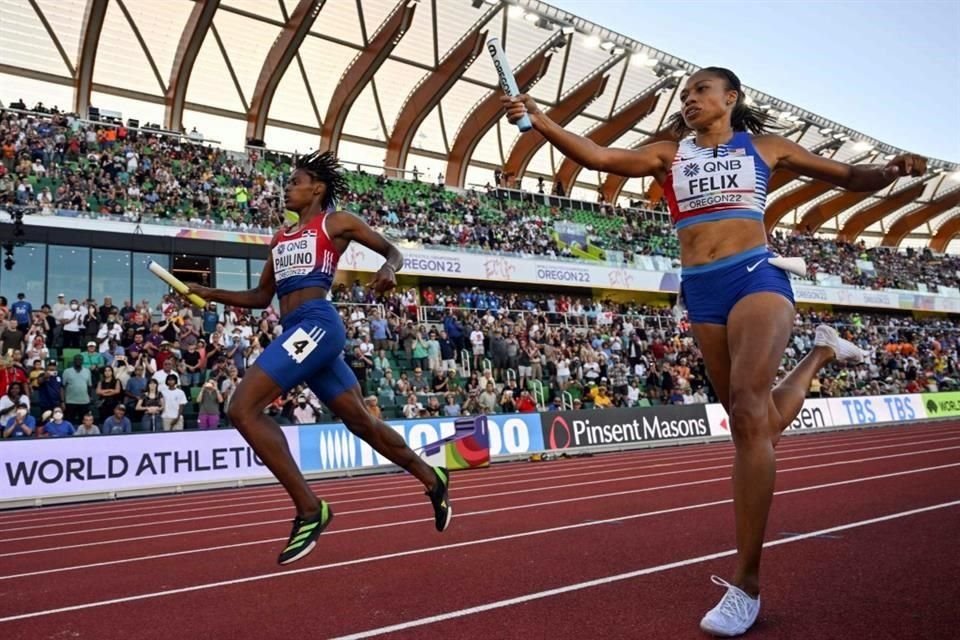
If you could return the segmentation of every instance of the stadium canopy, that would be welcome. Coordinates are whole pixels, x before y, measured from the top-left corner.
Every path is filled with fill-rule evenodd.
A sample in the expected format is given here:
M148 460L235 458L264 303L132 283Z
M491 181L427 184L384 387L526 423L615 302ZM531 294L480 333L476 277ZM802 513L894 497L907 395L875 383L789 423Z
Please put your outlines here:
M263 140L268 148L301 152L317 148L334 149L345 162L386 168L391 175L409 174L415 167L425 179L455 186L486 185L499 167L520 187L534 191L540 178L548 191L558 179L570 196L595 202L599 192L610 202L659 200L659 189L648 179L623 179L587 171L562 157L535 133L521 134L500 117L494 68L483 46L488 37L500 37L523 88L567 126L603 144L633 148L659 136L667 117L678 109L678 87L697 66L536 0L167 0L0 0L0 98L6 105L20 97L30 106L37 100L85 115L90 107L180 131L194 129L229 148L241 149L249 139ZM942 252L960 232L960 166L934 159L926 176L901 179L877 195L849 194L784 171L776 171L768 200L767 228L814 230L827 237L862 238L869 244L928 246ZM747 88L748 101L772 114L792 139L818 153L849 162L880 164L901 150L754 89Z

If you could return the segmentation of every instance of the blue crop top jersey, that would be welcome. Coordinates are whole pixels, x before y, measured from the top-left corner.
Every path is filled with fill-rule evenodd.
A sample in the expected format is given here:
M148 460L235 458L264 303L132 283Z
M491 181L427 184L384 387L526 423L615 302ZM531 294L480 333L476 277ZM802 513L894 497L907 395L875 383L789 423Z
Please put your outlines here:
M770 170L753 145L751 135L746 132L736 132L729 143L707 148L698 147L691 137L680 141L663 189L674 225L679 230L699 223L736 218L763 221Z
M340 256L326 231L325 222L327 214L322 214L310 221L307 225L292 233L284 229L278 232L272 243L271 252L277 296L282 297L298 290L310 287L322 287L330 291Z

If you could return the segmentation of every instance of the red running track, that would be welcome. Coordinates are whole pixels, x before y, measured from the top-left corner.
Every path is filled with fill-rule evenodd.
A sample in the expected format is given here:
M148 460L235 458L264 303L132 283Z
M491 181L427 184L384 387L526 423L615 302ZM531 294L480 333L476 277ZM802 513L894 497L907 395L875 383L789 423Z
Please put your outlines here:
M703 638L696 624L722 593L708 581L710 574L727 575L732 568L734 540L730 482L731 444L718 444L612 454L537 464L513 463L453 475L454 522L444 535L434 532L429 507L414 479L393 475L313 483L319 493L332 502L338 518L310 557L284 570L274 564L293 514L282 490L274 486L0 513L0 638L158 639L162 638L265 639L307 635L312 638L446 638L467 639ZM955 548L960 536L960 424L939 424L784 438L778 449L777 495L768 529L761 617L749 638L952 638L960 620L960 560Z

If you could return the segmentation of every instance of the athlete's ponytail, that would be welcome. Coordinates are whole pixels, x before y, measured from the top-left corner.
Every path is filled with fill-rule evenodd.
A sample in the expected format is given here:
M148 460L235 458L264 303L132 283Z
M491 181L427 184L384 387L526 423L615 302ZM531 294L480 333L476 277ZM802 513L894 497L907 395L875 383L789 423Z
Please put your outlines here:
M313 180L322 182L327 186L322 204L325 211L335 208L337 203L349 189L338 159L330 152L322 152L316 151L297 159L295 167L309 174Z
M726 83L726 89L737 91L737 100L731 113L731 124L734 131L747 131L754 134L762 134L778 127L773 125L769 116L765 111L749 106L745 103L745 95L739 78L729 69L718 67L708 67L700 70L723 79ZM685 137L691 131L684 121L682 112L675 112L668 120L668 129L679 138Z

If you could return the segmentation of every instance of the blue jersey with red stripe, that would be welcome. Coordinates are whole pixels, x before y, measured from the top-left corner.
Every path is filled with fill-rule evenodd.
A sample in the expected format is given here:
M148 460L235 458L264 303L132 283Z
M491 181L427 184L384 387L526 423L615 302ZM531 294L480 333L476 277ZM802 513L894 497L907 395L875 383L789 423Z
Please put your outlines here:
M698 223L735 218L763 221L770 170L752 143L751 135L746 132L736 132L727 144L706 148L699 147L691 137L680 141L664 187L664 193L674 225L678 230Z
M330 290L340 256L326 231L325 224L326 214L321 214L299 229L292 232L284 229L277 233L271 244L271 254L277 295L281 297L298 290L310 287L320 287Z

